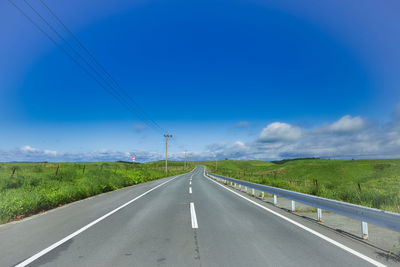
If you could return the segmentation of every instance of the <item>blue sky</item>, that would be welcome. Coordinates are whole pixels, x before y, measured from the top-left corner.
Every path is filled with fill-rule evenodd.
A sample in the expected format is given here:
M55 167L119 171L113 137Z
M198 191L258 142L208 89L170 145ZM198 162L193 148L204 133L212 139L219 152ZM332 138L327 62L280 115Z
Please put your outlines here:
M198 159L222 158L270 160L289 157L310 156L337 158L383 158L400 156L400 89L400 32L399 1L300 1L207 1L166 1L162 0L110 1L44 0L148 115L173 136L170 145L171 158L180 159L186 149ZM136 153L139 161L161 159L164 147L164 138L126 109L82 71L79 67L39 31L8 1L1 1L0 10L0 161L25 160L72 161L129 159L129 154ZM75 42L46 11L38 0L28 0L71 42ZM23 0L13 1L42 25L40 20Z

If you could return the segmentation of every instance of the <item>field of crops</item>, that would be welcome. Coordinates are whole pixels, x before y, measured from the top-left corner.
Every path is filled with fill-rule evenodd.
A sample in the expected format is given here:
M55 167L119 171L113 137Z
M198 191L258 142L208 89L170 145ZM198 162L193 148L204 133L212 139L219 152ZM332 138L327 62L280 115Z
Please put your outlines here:
M78 163L0 163L0 223L20 218L59 206L71 202L89 197L94 195L128 186L182 173L184 172L182 162L169 162L169 171L168 176L165 172L163 161L149 163L137 164L134 169L132 163L116 162Z
M400 212L400 159L376 160L347 160L303 159L305 160L291 160L272 163L259 161L235 161L227 160L219 161L216 169L216 161L198 162L207 166L209 171L214 173L248 181L272 186L328 198L396 212Z

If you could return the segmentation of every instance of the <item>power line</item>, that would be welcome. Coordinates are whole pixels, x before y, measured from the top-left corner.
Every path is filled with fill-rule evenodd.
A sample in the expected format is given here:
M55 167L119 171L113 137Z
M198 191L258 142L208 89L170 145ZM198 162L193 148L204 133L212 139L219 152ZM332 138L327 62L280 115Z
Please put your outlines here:
M88 49L54 12L43 0L40 1L42 5L61 26L75 41L81 49L77 49L67 40L63 36L45 17L26 0L24 0L25 4L49 27L51 31L55 33L62 42L68 46L69 50L68 50L58 42L42 27L25 12L11 0L8 1L18 10L41 32L50 40L78 66L90 77L96 81L103 89L109 93L120 103L124 106L132 113L139 117L149 128L151 128L157 132L166 134L166 131L145 112L135 100L123 89L112 75L99 62ZM186 147L184 145L178 144L182 148ZM76 55L80 60L73 56Z
M85 46L76 36L62 21L53 11L43 0L40 0L41 4L46 8L59 23L73 38L78 44L87 54L92 60L108 77L122 92L131 102L139 108L141 108L119 84L113 77L99 62ZM163 129L153 120L153 119L148 116L144 110L142 110L142 113L149 118L150 121L157 127L161 130Z
M61 50L75 63L88 75L96 81L102 88L106 90L111 94L113 94L112 91L108 91L108 90L95 76L86 69L69 53L46 32L34 21L19 7L11 0L8 1L22 14L40 31L50 40ZM118 97L117 100L119 101Z
M31 5L26 1L28 0L23 0L50 28L57 35L77 56L83 60L85 64L105 82L107 86L108 86L125 102L128 107L128 108L132 109L133 113L135 113L135 108L121 95L119 91L114 88L92 65L90 65L88 61L74 48L72 46L50 23ZM137 107L136 108L136 112L139 112L141 119L149 125L146 121L146 116L141 113L140 112L141 111L137 104L135 103ZM162 128L155 124L154 126L157 128L162 132Z
M87 69L72 55L62 46L47 32L37 23L25 12L11 0L8 1L22 14L41 32L50 40L77 65L90 77L96 81L100 86L114 97L119 102L127 108L131 112L137 116L139 116L143 122L151 128L156 131L165 132L155 121L150 118L141 110L139 105L124 91L125 96L128 96L131 101L136 105L136 109L122 96L118 90L113 87L110 83L106 81L104 77L77 51L72 46L37 10L25 0L24 1L46 24L53 31L89 68L92 72ZM106 86L98 79L100 78L106 85ZM113 82L117 84L115 80L111 77ZM105 73L105 68L101 66L101 70L102 68ZM92 60L95 59L92 55ZM96 75L92 74L93 71ZM110 77L111 75L107 72ZM119 90L123 89L118 85L121 89Z

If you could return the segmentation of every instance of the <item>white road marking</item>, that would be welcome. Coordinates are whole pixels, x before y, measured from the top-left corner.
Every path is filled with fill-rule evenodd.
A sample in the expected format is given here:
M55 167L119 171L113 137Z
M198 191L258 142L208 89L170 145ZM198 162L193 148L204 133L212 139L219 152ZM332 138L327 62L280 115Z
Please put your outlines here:
M192 194L192 187L189 187L189 194Z
M191 186L192 182L192 181L190 181L189 183Z
M190 204L191 219L192 227L193 229L197 229L198 227L197 219L195 209L194 204L192 201Z
M215 183L220 186L229 191L244 199L261 208L287 221L297 226L310 233L315 235L336 246L362 259L376 266L382 267L386 267L387 266L373 259L354 250L328 237L299 223L276 212L240 194L226 187L210 178L205 175L204 176L204 177Z
M34 255L15 266L16 267L23 267L31 263L37 259L51 251L81 233L113 214L123 208L137 200L146 195L152 191L162 186L167 183L168 183L180 176L175 176L175 177L171 179L156 186L124 204L104 215L76 231L62 239L46 248Z

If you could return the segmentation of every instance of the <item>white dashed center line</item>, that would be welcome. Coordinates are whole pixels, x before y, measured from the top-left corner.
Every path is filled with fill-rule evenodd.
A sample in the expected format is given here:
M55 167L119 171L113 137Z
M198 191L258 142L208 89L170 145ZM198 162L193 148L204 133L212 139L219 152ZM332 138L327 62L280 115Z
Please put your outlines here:
M191 217L192 227L193 229L197 229L198 227L197 219L195 209L193 201L192 203L191 201L190 206Z

